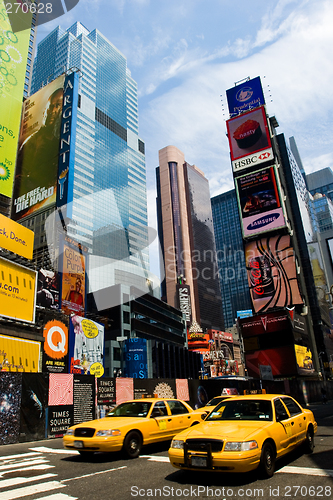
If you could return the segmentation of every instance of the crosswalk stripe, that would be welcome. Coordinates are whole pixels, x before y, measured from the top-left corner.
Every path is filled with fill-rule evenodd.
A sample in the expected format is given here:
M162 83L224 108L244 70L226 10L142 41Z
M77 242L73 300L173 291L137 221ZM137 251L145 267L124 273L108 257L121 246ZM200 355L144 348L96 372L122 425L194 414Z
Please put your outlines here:
M35 448L30 448L30 450L39 451L37 452L46 453L65 454L76 454L80 453L76 450L72 450L60 449L55 449L47 447L33 447Z
M27 461L29 460L25 461L24 460L19 462L11 463L3 465L0 466L0 473L5 470L12 469L16 469L20 467L23 468L27 467L32 465L45 464L47 463L47 459L43 458Z
M30 456L35 456L41 454L37 452L29 452L31 453L26 453L18 454L14 455L0 456L0 460L9 460L18 458L22 458Z
M57 476L57 474L47 473L49 474L45 474L29 477L18 477L7 479L0 480L0 489L2 489L8 487L14 486L25 483L42 480L48 478Z
M317 468L304 467L290 466L286 466L276 471L278 473L286 473L301 474L319 476L333 477L333 470Z
M74 497L61 493L56 493L56 494L45 496L47 497L41 497L37 500L78 500L78 497Z
M38 465L21 468L15 469L15 472L23 472L33 470L39 471L37 470L46 470L50 468L55 468L55 465L51 465L43 464L42 465ZM0 479L6 474L9 472L7 471L2 471L4 472L0 473Z
M158 456L141 455L140 458L146 458L149 460L147 461L152 461L168 463L169 462L169 458L168 457Z
M48 482L42 483L38 485L30 486L24 488L20 488L3 492L4 493L0 493L0 500L14 500L22 497L36 494L40 493L54 489L66 487L67 486L57 481L52 481Z

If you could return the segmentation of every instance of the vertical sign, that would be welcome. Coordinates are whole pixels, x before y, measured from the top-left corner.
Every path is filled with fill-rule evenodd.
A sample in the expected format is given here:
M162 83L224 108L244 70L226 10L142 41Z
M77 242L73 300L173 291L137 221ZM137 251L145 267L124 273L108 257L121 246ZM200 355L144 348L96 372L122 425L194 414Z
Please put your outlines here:
M131 338L126 340L125 345L126 376L128 377L141 379L148 378L147 357L147 349L146 340L142 338Z
M61 255L62 259L62 273L61 296L61 309L67 314L73 313L83 316L85 312L86 292L86 253L81 244L70 238L66 235L63 242L63 251Z
M67 204L67 211L66 216L71 218L72 206L70 203L73 199L74 167L75 145L75 136L77 116L78 86L78 73L72 73L66 76L64 86L64 96L62 116L60 142L58 174L57 208Z
M177 284L176 289L177 289L178 305L181 312L185 314L187 325L191 324L191 306L190 289L189 285L179 284Z

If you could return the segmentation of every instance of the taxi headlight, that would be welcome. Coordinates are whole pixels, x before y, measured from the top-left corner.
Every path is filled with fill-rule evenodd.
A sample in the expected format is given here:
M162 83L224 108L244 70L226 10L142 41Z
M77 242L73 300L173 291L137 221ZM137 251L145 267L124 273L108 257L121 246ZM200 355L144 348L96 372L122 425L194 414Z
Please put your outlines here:
M242 442L227 442L225 445L224 451L248 451L259 448L257 442L253 440L254 441Z
M65 434L66 435L71 436L69 435L74 435L74 429L72 429L68 428Z
M171 448L180 449L184 449L184 441L180 440L172 440L171 444Z
M119 436L121 435L121 431L118 429L114 429L110 430L101 430L97 431L96 436L102 437L113 436Z

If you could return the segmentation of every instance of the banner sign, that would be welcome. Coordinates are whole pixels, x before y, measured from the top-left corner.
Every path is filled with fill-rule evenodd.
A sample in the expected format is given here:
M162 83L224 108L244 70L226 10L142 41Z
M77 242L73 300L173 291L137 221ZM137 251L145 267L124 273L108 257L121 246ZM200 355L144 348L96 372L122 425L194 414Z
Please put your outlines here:
M72 73L66 76L64 84L64 93L63 106L61 118L61 129L59 155L58 174L57 208L67 204L67 211L65 215L70 218L72 217L72 207L73 195L74 173L75 140L76 134L77 109L78 95L78 73Z
M126 373L127 377L143 379L148 378L147 355L147 348L146 339L140 338L134 337L136 338L130 338L125 341L125 351Z
M62 322L55 320L53 320L46 323L44 327L43 333L45 341L43 347L44 347L42 371L44 372L57 373L68 373L68 326Z
M191 323L191 306L190 287L189 285L179 284L176 285L176 286L178 301L178 305L180 310L185 314L186 322L189 326Z
M19 255L28 259L32 259L33 253L34 236L34 232L29 229L0 214L0 247L7 250L11 251Z
M18 33L13 33L7 11L6 7L12 5L0 0L0 30L1 34L0 53L1 64L0 79L0 98L1 104L0 127L0 194L10 198L12 194L20 123L21 119L22 101L25 80L27 59L29 44L32 14L26 15L26 28ZM23 13L19 10L16 15L20 20ZM19 6L21 4L17 3L15 5Z
M0 315L9 318L30 323L34 323L35 319L35 312L37 272L7 260L0 257Z
M70 337L69 346L70 368L70 373L90 374L100 378L104 373L103 359L104 361L104 325L98 323L78 315L72 315L70 321Z
M278 187L275 167L271 166L236 178L235 181L240 216L242 224L242 230L244 238L250 237L257 234L282 228L286 226L286 221L284 216L284 212Z
M256 77L247 81L239 85L234 86L226 91L229 113L231 117L265 104L265 102L260 77Z
M265 110L264 106L243 114L227 121L227 131L230 149L231 159L234 173L247 168L254 167L262 163L273 160L273 153L269 129Z
M86 302L86 252L82 245L66 235L63 241L63 251L61 252L60 265L60 269L62 269L61 290L61 309L67 314L73 313L83 316L85 312Z

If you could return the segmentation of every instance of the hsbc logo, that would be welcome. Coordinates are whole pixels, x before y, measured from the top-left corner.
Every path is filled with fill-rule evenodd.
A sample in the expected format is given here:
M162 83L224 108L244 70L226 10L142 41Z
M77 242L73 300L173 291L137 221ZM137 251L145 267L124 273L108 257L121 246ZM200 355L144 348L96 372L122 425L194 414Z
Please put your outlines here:
M258 159L263 160L268 160L271 156L270 152L265 152L258 156Z
M274 158L273 157L273 152L271 148L270 148L258 154L253 154L239 160L234 160L232 163L234 172L247 168L251 167L251 166L269 161Z

